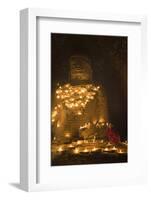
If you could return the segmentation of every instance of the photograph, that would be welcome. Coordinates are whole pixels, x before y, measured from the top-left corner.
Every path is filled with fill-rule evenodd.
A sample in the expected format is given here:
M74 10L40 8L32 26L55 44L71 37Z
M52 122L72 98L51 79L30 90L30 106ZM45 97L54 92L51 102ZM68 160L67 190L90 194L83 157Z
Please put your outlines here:
M64 33L50 33L50 61L51 81L50 102L51 106L50 115L50 166L81 165L98 164L128 163L128 107L127 103L128 95L128 88L127 84L128 80L128 36L104 35L74 34Z

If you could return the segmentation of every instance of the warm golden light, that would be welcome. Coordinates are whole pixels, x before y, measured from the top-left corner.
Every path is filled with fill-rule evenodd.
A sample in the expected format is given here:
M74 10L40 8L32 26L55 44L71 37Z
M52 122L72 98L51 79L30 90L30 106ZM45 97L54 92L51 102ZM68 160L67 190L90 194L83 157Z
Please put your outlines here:
M92 151L96 151L98 149L94 147L92 150Z
M66 85L62 87L60 85L59 87L56 91L56 98L64 104L68 109L72 109L74 112L74 109L78 109L77 115L82 115L81 109L86 107L87 103L91 100L93 100L96 93L100 88L99 86L97 87L93 86L92 84L79 86L73 86L69 84L66 84ZM59 104L55 106L55 110L58 110L56 109L61 108L61 105Z
M67 133L69 132L65 133L65 137L70 138L71 137L71 133Z
M82 151L86 153L88 152L88 149L86 148Z
M57 126L58 129L60 127L60 123L58 121Z
M73 144L69 144L68 147L71 148L75 146Z
M109 151L109 148L105 147L107 148L104 148L104 151Z
M83 141L82 140L78 140L77 143L79 145L83 143Z
M74 151L75 154L78 154L79 153L79 149L77 148L75 148Z
M58 152L62 152L63 151L63 147L60 146L58 149Z
M82 115L87 105L90 101L93 101L95 95L99 92L100 88L99 86L94 86L91 84L83 86L79 85L73 86L69 84L67 84L62 87L60 85L59 87L56 91L56 95L57 103L54 108L52 112L52 120L51 118L52 123L57 122L55 127L59 128L61 125L60 119L58 117L64 106L65 106L66 109L70 110L76 114L74 115ZM123 149L119 149L111 144L110 142L107 143L103 140L97 140L95 136L96 132L93 132L94 137L92 137L91 142L92 147L88 145L91 143L87 140L78 140L73 146L72 142L70 145L69 143L66 148L75 154L79 154L81 152L86 153L91 152L96 152L99 148L101 153L103 151L107 153L109 152L114 151L115 151L120 154L124 153ZM92 127L95 126L98 128L101 128L105 126L109 127L109 123L105 121L106 120L102 117L98 120L94 118L91 122L84 123L83 125L79 127L79 131L87 130L91 130ZM72 134L71 132L64 132L64 137L67 138L71 138ZM58 153L64 151L63 147L59 146L57 149ZM123 144L127 145L127 141ZM75 148L72 151L71 150L71 148Z
M122 154L126 153L126 150L119 149L118 148L117 153Z
M113 145L112 150L116 150L118 149L114 146Z
M104 118L101 117L99 120L100 123L104 123L105 122Z
M62 66L67 71L68 68L63 60L59 60L61 67L55 71L56 78L52 83L52 98L48 100L51 101L51 105L50 110L52 107L51 116L48 118L51 122L51 137L50 141L51 145L49 146L51 150L51 166L83 164L111 163L127 161L127 141L122 141L127 139L126 124L120 126L120 120L124 120L126 115L122 118L122 112L126 113L127 106L122 109L124 110L119 109L121 101L120 100L121 97L118 93L118 91L113 94L112 91L113 85L116 89L121 82L116 82L116 73L111 73L115 78L115 86L114 83L114 79L107 82L107 81L113 77L107 76L103 76L107 74L103 67L103 74L99 75L100 70L95 69L94 72L91 68L91 61L87 58L83 57L77 60L77 55L75 60L69 60L70 67L70 71L65 73L67 75L61 77ZM113 60L112 69L117 63L118 59L122 54L118 52L117 58ZM97 73L97 79L92 80L92 75ZM69 76L69 82L64 84L66 80L67 76ZM56 89L56 84L59 80L62 86L58 84ZM117 80L121 81L121 76L119 76ZM126 96L126 92L121 94ZM95 59L93 63L97 63ZM108 50L111 48L108 45ZM110 83L111 85L111 93L110 90ZM110 69L109 66L106 70ZM111 65L111 62L107 63ZM101 84L101 78L103 81ZM125 86L126 82L124 82Z
M82 115L83 114L79 111L78 110L78 115Z

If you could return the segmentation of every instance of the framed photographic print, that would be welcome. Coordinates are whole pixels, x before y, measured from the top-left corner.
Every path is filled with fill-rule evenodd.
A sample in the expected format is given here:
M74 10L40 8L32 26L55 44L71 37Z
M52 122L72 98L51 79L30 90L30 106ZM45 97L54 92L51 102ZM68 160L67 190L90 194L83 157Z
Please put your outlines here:
M28 191L48 190L69 188L94 187L109 185L114 185L142 183L146 181L145 135L143 128L141 110L141 104L143 85L145 77L146 63L146 18L143 16L130 16L104 15L97 13L93 14L88 13L60 12L43 9L25 9L20 12L21 22L20 26L21 34L20 40L21 44L20 93L21 102L20 107L21 115L20 128L21 138L20 153L21 157L20 162L20 177L21 187Z

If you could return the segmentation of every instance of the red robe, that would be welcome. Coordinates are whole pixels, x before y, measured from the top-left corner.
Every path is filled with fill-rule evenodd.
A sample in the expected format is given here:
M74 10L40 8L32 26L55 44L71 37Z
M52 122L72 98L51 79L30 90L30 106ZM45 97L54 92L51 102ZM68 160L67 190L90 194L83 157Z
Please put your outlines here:
M119 134L112 129L113 128L108 128L106 134L107 137L110 142L116 144L120 142L120 138Z

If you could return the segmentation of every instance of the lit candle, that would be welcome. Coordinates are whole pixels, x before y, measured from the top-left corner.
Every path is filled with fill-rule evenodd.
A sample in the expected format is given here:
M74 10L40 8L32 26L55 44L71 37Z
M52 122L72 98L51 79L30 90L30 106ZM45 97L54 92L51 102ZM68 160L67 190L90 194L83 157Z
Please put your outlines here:
M77 114L79 115L83 115L82 114L79 110Z
M109 151L109 149L107 147L103 150L105 151Z
M92 150L92 151L96 151L97 149L95 146Z
M88 150L86 147L83 152L86 152L84 153L88 152Z
M71 134L67 132L66 134L65 132L65 137L69 138L71 135Z
M64 149L60 146L58 149L59 152L62 152L63 150Z
M78 154L79 153L79 149L77 148L75 148L74 151L75 154Z
M78 140L77 143L78 145L83 143L83 141L82 140Z
M112 149L113 150L117 150L117 149L114 145Z
M122 154L126 153L127 152L121 149L119 149L118 148L117 153Z
M69 145L67 146L71 148L75 146L71 144L69 144Z
M58 129L60 127L60 123L58 121L57 126Z

